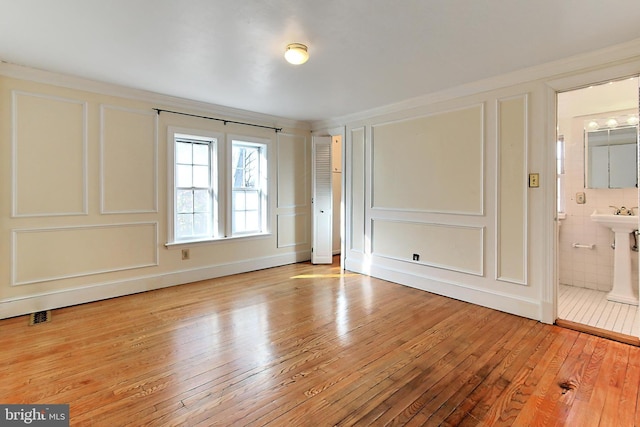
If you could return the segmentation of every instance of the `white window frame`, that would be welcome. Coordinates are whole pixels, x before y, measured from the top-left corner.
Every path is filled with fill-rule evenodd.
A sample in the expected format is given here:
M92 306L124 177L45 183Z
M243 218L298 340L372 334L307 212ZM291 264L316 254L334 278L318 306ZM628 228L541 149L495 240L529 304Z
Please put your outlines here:
M269 191L270 183L269 144L270 140L259 138L236 135L228 135L228 146L227 163L229 170L227 174L228 184L224 187L228 190L227 207L226 212L227 216L226 227L229 236L235 237L246 236L265 235L270 233L269 224ZM232 165L232 158L233 148L235 145L259 149L259 175L258 179L260 229L238 232L234 231L234 211L235 213L233 179L234 165Z
M167 246L181 244L215 240L219 238L220 234L220 229L219 206L218 202L220 185L219 180L220 173L219 156L220 146L224 141L224 135L220 133L174 127L168 127L168 134L167 172L168 180L168 213L167 217L168 229ZM211 203L211 225L210 234L205 236L195 236L191 239L176 239L176 232L177 209L176 154L176 139L183 139L210 143L210 181Z
M272 139L254 137L243 135L231 135L218 132L169 126L167 134L168 147L167 152L167 198L168 202L167 221L167 240L166 247L192 246L196 244L204 244L240 238L263 238L271 234L271 204L270 193L273 189L272 175L274 168L271 152ZM202 237L186 240L176 240L175 232L177 208L176 191L176 165L175 161L176 137L197 140L212 141L211 157L212 217L212 228L211 236ZM262 229L256 232L232 233L232 221L233 211L232 200L233 194L232 183L232 149L234 141L261 148L262 185L261 198L261 219Z

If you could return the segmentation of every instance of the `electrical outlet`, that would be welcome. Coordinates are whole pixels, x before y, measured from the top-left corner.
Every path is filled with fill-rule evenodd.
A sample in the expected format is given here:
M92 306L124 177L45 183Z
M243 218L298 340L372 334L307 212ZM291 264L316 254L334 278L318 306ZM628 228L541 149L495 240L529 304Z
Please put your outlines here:
M576 203L579 204L585 204L586 202L586 197L584 192L580 192L576 193Z
M530 173L529 176L529 187L532 188L538 188L539 186L539 174L537 173Z
M413 255L413 261L419 261L419 259L420 255L415 253Z
M182 256L182 260L186 260L190 259L190 254L189 249L182 249L181 256Z

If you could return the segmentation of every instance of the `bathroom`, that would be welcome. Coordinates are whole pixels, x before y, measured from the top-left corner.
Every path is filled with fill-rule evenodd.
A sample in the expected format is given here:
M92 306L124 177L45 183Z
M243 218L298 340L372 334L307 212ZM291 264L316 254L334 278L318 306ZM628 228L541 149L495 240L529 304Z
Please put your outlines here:
M559 287L558 292L558 325L563 321L566 326L581 325L592 331L607 331L625 336L639 337L640 333L637 302L627 300L623 302L607 300L607 294L611 299L614 274L614 232L608 227L594 221L590 216L595 212L607 214L632 212L637 220L638 211L637 164L637 146L639 102L638 76L558 94L557 101L558 140L557 144L558 266ZM631 300L638 298L638 253L635 233L619 234L619 254L629 253L631 269ZM613 147L617 142L604 143L606 146L596 147L604 137L610 141L622 138L624 143L614 147L623 154L614 156ZM596 149L605 149L604 160L596 159ZM621 172L624 178L614 177L614 173ZM630 228L638 229L637 221ZM630 250L624 252L626 244ZM604 173L597 172L599 167ZM621 265L618 258L616 265Z

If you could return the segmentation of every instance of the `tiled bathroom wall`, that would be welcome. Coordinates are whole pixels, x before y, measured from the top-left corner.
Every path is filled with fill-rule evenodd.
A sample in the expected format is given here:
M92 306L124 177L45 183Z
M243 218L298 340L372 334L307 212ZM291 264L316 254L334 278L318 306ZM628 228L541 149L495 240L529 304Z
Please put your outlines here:
M613 266L614 250L610 247L614 240L613 232L609 228L596 224L589 217L596 210L607 212L614 212L610 205L630 208L638 206L638 188L618 189L585 189L584 180L584 144L583 137L584 121L590 118L585 116L559 121L559 133L564 136L565 155L564 192L564 210L567 217L559 220L559 282L563 284L604 291L611 290L613 278ZM632 252L632 278L638 283L638 252ZM585 204L577 204L577 193L585 193ZM572 244L593 245L593 249L583 248L574 248ZM633 209L637 215L639 209Z

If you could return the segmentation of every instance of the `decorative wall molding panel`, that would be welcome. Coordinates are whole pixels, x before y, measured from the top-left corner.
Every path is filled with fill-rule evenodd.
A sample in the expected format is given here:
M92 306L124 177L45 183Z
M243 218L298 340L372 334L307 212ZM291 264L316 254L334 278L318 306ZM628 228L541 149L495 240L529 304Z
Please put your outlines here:
M12 91L12 134L13 180L12 217L19 217L78 215L88 214L87 161L87 105L85 101L65 98L36 93Z
M277 214L277 232L278 240L277 244L278 248L290 247L309 244L309 238L308 236L310 227L309 215L305 213L298 214L294 213L289 214Z
M498 118L498 165L497 216L496 239L497 243L496 272L498 280L519 284L527 285L527 232L528 228L527 179L528 126L528 95L497 100Z
M278 132L277 137L278 181L277 204L277 208L301 208L306 207L309 199L308 191L309 177L308 175L309 139L303 136ZM304 159L304 162L300 162L299 159Z
M17 229L12 231L12 285L23 285L89 275L156 266L158 265L158 222L140 222L136 223L110 224L104 225Z
M484 228L480 227L384 220L374 219L372 223L372 255L390 258L397 260L414 262L425 265L479 276L483 275ZM413 254L419 255L419 259L414 261Z
M483 215L484 125L483 103L460 109L427 116L380 124L372 125L372 207L397 210L475 215Z
M366 154L365 131L364 126L350 130L350 138L351 142L347 147L347 160L351 166L351 173L347 173L346 180L346 187L347 192L345 200L348 200L346 218L351 222L349 227L348 246L352 251L365 252L365 220L366 202L365 185L366 179L365 174Z
M157 114L153 111L129 109L110 105L100 105L100 177L101 214L120 213L158 213L158 144L157 133L158 121Z

